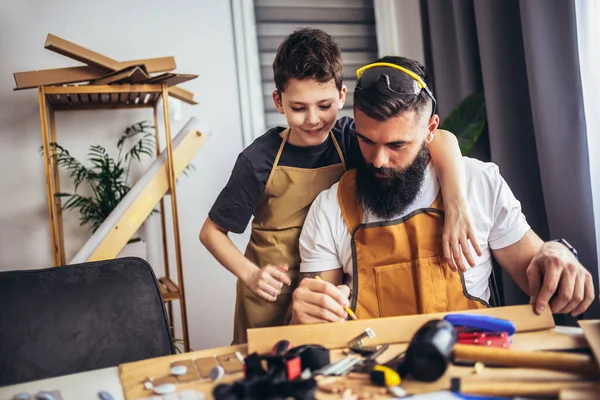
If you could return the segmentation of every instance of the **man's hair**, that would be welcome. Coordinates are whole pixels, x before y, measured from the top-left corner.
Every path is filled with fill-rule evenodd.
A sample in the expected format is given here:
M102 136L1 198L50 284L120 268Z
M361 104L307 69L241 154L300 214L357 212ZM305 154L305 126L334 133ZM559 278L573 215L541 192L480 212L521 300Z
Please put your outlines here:
M274 78L276 89L280 92L284 92L289 80L293 78L300 80L313 79L321 83L327 83L333 79L338 90L342 90L343 73L341 51L337 44L330 35L320 29L304 28L294 32L284 39L277 51L273 64Z
M423 89L418 96L409 94L414 92L415 80L405 73L398 71L399 75L395 76L394 81L398 86L394 89L401 93L408 93L405 97L392 92L384 79L378 80L366 88L355 89L354 96L354 107L372 118L380 121L384 121L406 111L415 111L420 112L427 110L430 114L432 105L432 100ZM430 78L424 66L418 62L407 58L396 56L387 56L374 61L379 62L392 63L407 69L419 76L430 89L431 83ZM369 70L364 71L365 75Z

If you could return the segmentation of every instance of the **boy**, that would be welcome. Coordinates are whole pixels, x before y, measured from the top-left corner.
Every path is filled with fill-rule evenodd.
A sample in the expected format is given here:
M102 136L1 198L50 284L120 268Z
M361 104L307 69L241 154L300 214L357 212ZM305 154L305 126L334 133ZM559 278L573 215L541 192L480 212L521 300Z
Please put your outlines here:
M345 171L354 167L362 158L353 127L353 119L345 117L337 121L338 111L343 107L347 90L342 81L342 63L340 49L331 36L321 30L305 28L295 32L286 38L278 50L273 65L275 85L273 99L278 111L286 116L288 128L274 127L257 139L239 155L229 181L215 202L200 232L200 241L222 265L238 277L233 343L246 343L246 329L279 325L289 322L288 310L293 290L296 286L300 262L299 249L299 236L309 207L319 193L335 184ZM471 229L461 182L455 177L464 176L464 167L456 139L451 133L440 131L430 147L431 156L438 169L446 172L441 174L440 179L448 209L447 226L460 233L462 228L469 234ZM242 233L253 215L251 239L243 256L227 236L228 232ZM459 256L455 256L460 265L463 259ZM470 254L464 253L471 264Z

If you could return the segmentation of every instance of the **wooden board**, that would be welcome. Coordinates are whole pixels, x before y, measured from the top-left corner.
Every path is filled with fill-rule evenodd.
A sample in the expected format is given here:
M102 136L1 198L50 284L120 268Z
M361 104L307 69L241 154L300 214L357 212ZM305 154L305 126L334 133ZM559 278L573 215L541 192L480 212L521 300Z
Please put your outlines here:
M165 73L149 78L146 83L152 84L163 83L167 82L168 88L190 80L196 79L199 75L189 74Z
M83 47L54 35L48 34L44 47L55 52L101 70L103 69L109 72L120 69L119 63L116 61Z
M97 79L90 82L91 85L104 85L120 83L141 83L146 81L150 78L148 74L145 70L145 67L142 65L134 65L136 66L131 66L121 69Z
M113 72L125 67L122 64L101 54L88 49L48 33L45 48L79 61L96 68L102 70L109 72ZM177 87L173 87L168 89L170 95L183 101L192 104L197 104L193 99L193 94L190 92ZM146 69L150 72L149 68Z
M582 320L578 322L592 350L596 360L600 364L600 320Z
M129 207L114 225L110 231L89 257L87 261L105 260L115 258L132 236L139 228L156 205L168 190L168 166L166 160ZM186 133L182 141L173 151L174 175L178 177L196 154L205 141L207 136L195 128Z
M13 74L15 80L16 86L15 90L29 89L42 86L68 84L86 82L103 77L106 73L105 69L100 69L89 66L82 66L78 67L74 67L18 72ZM148 73L156 73L172 71L176 66L174 57L163 57L132 61L119 62L119 69L137 65L144 65Z
M561 390L559 394L559 400L598 400L600 391L600 388L596 388L580 389L569 389Z
M465 383L494 382L517 382L526 384L541 383L555 384L557 383L590 385L578 376L570 373L514 368L486 368L478 374L473 373L473 368L450 365L444 376L434 383L417 382L409 379L404 380L402 386L411 394L423 393L450 388L450 379L454 377L462 377ZM220 355L229 354L239 351L246 355L246 344L194 352L124 364L119 367L120 378L126 400L148 397L152 394L143 388L142 381L148 377L158 378L167 374L173 361L189 360L190 358L211 360ZM563 334L553 330L545 330L540 332L518 333L513 336L513 347L528 350L551 350L562 349L571 342L561 340L560 336L577 336ZM191 389L202 392L210 399L215 382L207 381L196 381L185 383L177 384L177 392L181 392ZM405 350L407 343L392 345L378 358L378 362L386 362ZM329 394L318 390L316 399L338 399L339 395ZM241 373L226 376L220 383L229 383L243 377ZM342 350L331 350L331 360L334 362L344 357ZM330 383L337 381L346 382L348 378L327 378ZM315 336L311 342L318 342L320 338ZM550 344L547 340L554 340L555 345ZM381 398L390 398L385 395ZM521 337L527 335L526 339Z
M282 339L288 340L295 346L314 343L315 338L319 338L320 344L330 349L346 347L347 342L362 333L367 328L372 328L377 336L368 342L372 344L397 343L408 343L416 331L429 320L443 318L445 313L434 314L416 315L352 321L324 324L287 326L252 329L247 330L249 353L256 352L260 354L269 352L273 347L275 343ZM519 306L503 307L474 310L470 310L469 313L489 315L499 318L510 320L515 324L518 332L527 332L544 330L554 328L554 321L550 310L548 309L541 315L536 315L530 305L521 305Z

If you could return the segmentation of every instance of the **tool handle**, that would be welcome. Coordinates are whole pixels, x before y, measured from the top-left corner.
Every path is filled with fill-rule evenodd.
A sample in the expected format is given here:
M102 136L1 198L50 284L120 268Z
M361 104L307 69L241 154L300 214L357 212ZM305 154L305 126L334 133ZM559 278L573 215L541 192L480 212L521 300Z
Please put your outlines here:
M562 390L573 389L592 389L600 391L600 386L598 383L586 382L534 382L512 381L504 381L500 382L462 382L456 387L452 389L463 394L471 395L490 396L515 397L520 396L532 396L537 397L541 396L554 397L559 395Z
M494 348L473 345L457 344L454 346L453 355L455 360L468 361L480 361L491 365L513 367L517 367L563 371L584 374L594 374L600 377L600 372L594 360L590 356L579 354L573 354L554 352L537 352L513 350Z
M485 315L469 314L448 314L443 318L455 326L461 326L480 329L485 331L494 332L507 332L509 336L513 335L516 331L516 327L513 322L498 318Z

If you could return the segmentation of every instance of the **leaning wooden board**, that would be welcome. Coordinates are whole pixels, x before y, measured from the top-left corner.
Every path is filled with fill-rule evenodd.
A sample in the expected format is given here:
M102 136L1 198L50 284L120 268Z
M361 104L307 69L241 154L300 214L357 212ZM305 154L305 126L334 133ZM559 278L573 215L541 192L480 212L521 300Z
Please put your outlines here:
M416 330L429 320L442 318L446 313L438 313L373 319L314 325L287 326L253 329L248 329L248 352L267 353L279 339L285 338L296 346L304 344L314 343L317 337L320 344L331 349L345 347L347 342L361 333L367 328L372 328L377 335L370 343L374 344L393 343L406 343L410 341ZM528 332L554 328L555 324L550 309L538 316L534 313L531 306L525 305L473 310L468 313L489 315L499 318L510 320L515 324L518 332Z
M574 384L576 389L589 386L588 382L583 382L580 377L573 374L557 372L511 368L487 368L475 375L472 368L451 366L443 377L434 383L428 384L406 380L402 386L411 393L421 393L448 388L451 377L463 377L465 383L477 384L479 382L502 382L501 386L505 386L512 382L528 383L532 382L553 383L565 383ZM126 400L133 400L152 396L151 392L143 388L142 381L148 377L160 378L168 375L171 362L212 357L237 351L247 354L247 346L241 345L206 350L124 364L118 368ZM587 347L587 343L580 333L565 334L547 327L552 318L545 315L540 316L530 315L521 322L515 321L517 326L529 331L525 332L520 331L513 336L512 348L527 350L545 350ZM210 381L197 381L178 384L177 391L192 389L204 392L210 399L214 383ZM380 363L405 350L407 343L400 343L391 346L381 357ZM501 313L509 311L516 315L526 315L521 308L506 307L494 309L494 315L498 315L498 309ZM236 373L225 377L221 382L231 382L243 377L243 373ZM318 391L317 399L339 398L339 396ZM331 350L332 362L342 357L342 350ZM374 328L379 336L386 336L384 325ZM311 343L319 343L320 336L315 336ZM411 329L412 325L407 323L405 329ZM399 317L407 320L414 317ZM433 316L422 316L426 320ZM541 328L536 332L535 324ZM339 378L342 382L349 378ZM362 384L366 389L369 385Z

